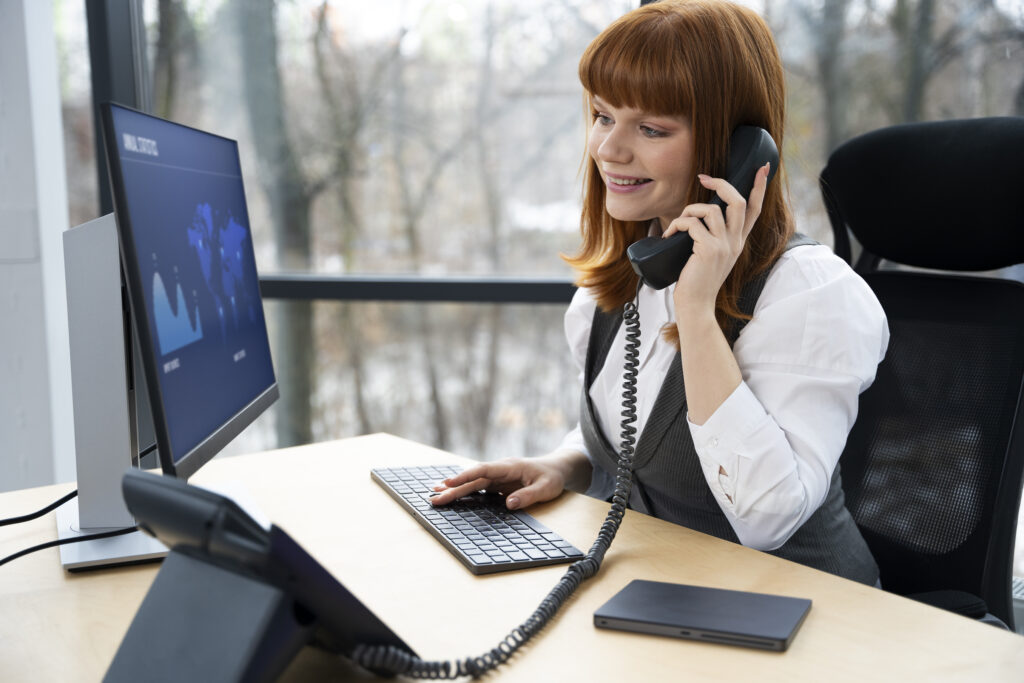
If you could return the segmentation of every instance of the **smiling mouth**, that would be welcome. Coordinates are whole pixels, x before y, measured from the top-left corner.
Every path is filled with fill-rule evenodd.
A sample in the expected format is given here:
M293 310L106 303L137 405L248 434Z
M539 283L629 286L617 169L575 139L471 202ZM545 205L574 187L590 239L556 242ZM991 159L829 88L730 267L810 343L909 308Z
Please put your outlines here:
M616 178L608 176L606 181L610 184L621 186L636 186L652 182L652 179L646 178L632 178L628 179L624 178Z

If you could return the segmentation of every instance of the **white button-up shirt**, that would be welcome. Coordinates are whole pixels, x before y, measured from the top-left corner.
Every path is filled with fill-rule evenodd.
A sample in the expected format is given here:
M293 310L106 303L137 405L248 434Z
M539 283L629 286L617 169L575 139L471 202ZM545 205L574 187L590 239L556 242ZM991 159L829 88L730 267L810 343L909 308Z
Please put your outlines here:
M889 332L884 312L868 285L825 245L790 248L774 265L750 320L732 348L744 380L703 425L688 424L709 487L742 544L762 550L777 549L816 511L828 493L831 478L858 412L858 395L870 386L887 347ZM637 393L637 434L642 434L671 362L675 360L676 349L661 337L660 328L674 322L673 285L659 292L643 287L638 305L642 328ZM621 325L606 360L589 391L599 424L609 442L618 449L621 420L625 330ZM589 290L579 289L565 314L565 332L582 381L589 335L596 304ZM612 494L613 480L596 465L589 494L604 498ZM588 455L579 424L560 444Z

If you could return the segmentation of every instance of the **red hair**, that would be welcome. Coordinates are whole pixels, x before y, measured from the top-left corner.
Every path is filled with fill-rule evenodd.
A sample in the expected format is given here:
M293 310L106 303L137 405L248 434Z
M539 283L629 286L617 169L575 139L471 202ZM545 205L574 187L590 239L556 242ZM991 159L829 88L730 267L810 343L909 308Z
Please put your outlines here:
M784 72L774 40L764 21L752 10L727 2L712 0L664 0L629 12L611 24L586 48L579 65L579 76L585 91L586 105L593 116L592 98L597 95L614 107L628 107L660 115L683 116L691 123L694 141L692 168L716 177L723 177L728 159L728 140L734 127L745 124L763 127L771 134L781 154L775 180L768 186L761 213L734 267L721 288L716 303L716 318L724 331L732 319L745 318L736 305L743 285L768 268L783 251L793 232L793 221L783 193L784 166L781 162L785 103ZM626 246L647 235L649 222L617 221L605 209L605 186L593 158L584 160L583 205L581 220L582 245L576 255L562 257L578 271L577 285L591 288L599 306L606 311L617 309L634 296L637 279L625 255ZM709 202L712 194L693 177L686 203ZM673 328L668 334L678 343Z

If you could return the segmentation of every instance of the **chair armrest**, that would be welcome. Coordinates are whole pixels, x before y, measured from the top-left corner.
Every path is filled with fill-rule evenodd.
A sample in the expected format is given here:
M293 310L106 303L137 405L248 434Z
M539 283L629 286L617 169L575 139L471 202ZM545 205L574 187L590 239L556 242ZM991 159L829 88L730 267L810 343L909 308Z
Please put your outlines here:
M907 594L905 597L971 618L980 619L988 613L988 609L984 600L977 596L963 591L949 590Z

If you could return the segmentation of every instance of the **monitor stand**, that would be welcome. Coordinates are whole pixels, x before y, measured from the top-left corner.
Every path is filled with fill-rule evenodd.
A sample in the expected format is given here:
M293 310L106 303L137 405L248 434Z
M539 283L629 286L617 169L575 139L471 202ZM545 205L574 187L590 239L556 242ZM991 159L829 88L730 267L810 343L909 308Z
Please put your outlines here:
M134 526L136 522L125 506L120 482L127 469L140 466L139 444L152 442L152 413L146 400L144 375L135 360L139 358L127 297L123 295L116 223L112 213L64 232L64 249L67 290L78 497L57 509L57 537L64 539ZM71 571L158 560L168 553L164 545L140 531L124 535L60 545L61 565Z
M59 547L62 567L72 572L116 566L152 562L162 560L168 553L167 547L156 539L140 531L135 531L128 534L66 544ZM58 536L61 540L115 529L95 528L83 529L80 525L78 500L74 499L57 509L57 526Z

